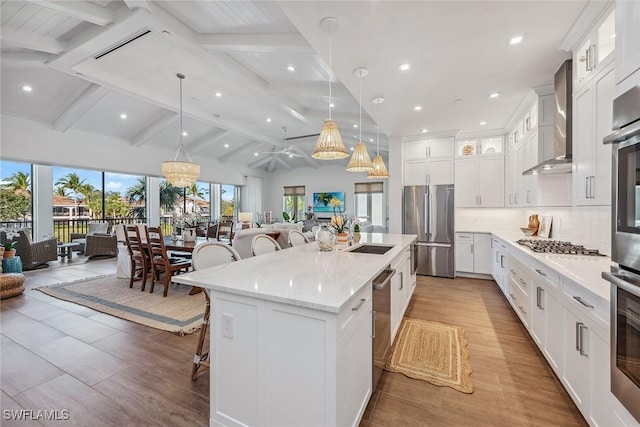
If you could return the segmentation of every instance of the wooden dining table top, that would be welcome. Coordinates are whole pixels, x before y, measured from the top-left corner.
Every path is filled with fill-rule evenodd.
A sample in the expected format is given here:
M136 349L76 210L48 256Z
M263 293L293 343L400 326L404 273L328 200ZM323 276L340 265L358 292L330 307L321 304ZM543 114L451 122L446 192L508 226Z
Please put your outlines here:
M197 245L206 242L210 240L203 237L197 237L195 241L189 242L185 242L181 239L179 240L173 241L171 236L164 236L164 243L167 250L175 251L192 252Z

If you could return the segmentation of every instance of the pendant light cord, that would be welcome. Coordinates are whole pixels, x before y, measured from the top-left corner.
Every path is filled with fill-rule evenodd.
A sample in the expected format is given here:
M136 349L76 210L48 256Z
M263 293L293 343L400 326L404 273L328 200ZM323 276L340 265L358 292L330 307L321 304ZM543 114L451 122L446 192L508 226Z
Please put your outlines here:
M331 29L332 24L330 21L329 26L329 45L330 49L329 54L329 106L329 120L331 120L332 114L332 86L331 82L332 78L331 73L332 75L332 27Z
M359 142L362 142L362 75L361 75L359 80Z
M379 125L377 125L377 146L376 155L379 156Z
M173 160L176 161L181 150L183 151L185 156L189 162L193 162L192 161L188 153L184 147L183 142L183 86L182 82L185 77L183 74L179 73L176 75L179 79L179 103L180 125L180 141L175 155Z

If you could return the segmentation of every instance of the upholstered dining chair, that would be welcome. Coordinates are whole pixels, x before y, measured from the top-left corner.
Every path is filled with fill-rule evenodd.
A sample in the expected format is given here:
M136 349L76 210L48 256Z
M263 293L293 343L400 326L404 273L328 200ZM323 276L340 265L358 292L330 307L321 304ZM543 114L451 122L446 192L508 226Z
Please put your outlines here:
M230 246L224 243L218 242L208 242L199 245L194 248L192 256L192 267L194 271L227 263L240 260L239 254ZM210 313L210 296L207 289L203 289L206 300L206 306L199 338L194 356L191 376L194 381L196 378L198 369L202 366L206 368L210 367L208 351L203 353L203 347L209 323Z
M149 269L148 256L140 235L139 228L135 225L124 226L124 232L123 234L129 255L130 261L130 288L132 288L134 282L140 280L141 282L141 291L145 290L147 275Z
M271 237L265 234L260 234L253 237L251 249L254 257L261 255L275 252L281 250L281 247L278 242Z
M293 247L294 246L300 246L310 242L309 241L305 235L301 232L297 230L291 230L289 231L288 240L289 246Z
M169 257L164 242L162 232L160 227L146 227L146 244L148 248L151 260L152 274L150 293L153 293L156 281L159 281L160 274L164 272L164 278L163 283L164 287L163 292L163 297L167 296L170 283L173 275L188 271L192 263L190 259L183 258Z

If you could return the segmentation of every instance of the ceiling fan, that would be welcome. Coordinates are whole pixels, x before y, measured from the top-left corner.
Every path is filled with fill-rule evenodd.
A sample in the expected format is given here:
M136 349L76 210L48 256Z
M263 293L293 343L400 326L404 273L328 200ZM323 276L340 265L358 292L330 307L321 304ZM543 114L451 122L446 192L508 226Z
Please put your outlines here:
M283 138L284 144L284 148L281 150L269 152L263 152L263 154L282 154L286 155L290 158L297 157L304 157L304 155L297 153L290 148L292 147L287 147L287 141L297 139L305 138L314 136L318 136L320 134L312 135L307 135L295 137L291 137L287 138L287 128L283 127L284 136Z

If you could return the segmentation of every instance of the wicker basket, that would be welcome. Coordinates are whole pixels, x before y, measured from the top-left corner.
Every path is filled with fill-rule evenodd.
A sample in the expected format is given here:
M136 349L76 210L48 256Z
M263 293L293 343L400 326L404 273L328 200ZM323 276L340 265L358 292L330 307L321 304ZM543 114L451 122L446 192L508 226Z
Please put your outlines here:
M25 276L20 273L7 273L5 274L0 274L0 300L14 297L23 293L24 291L24 284Z

